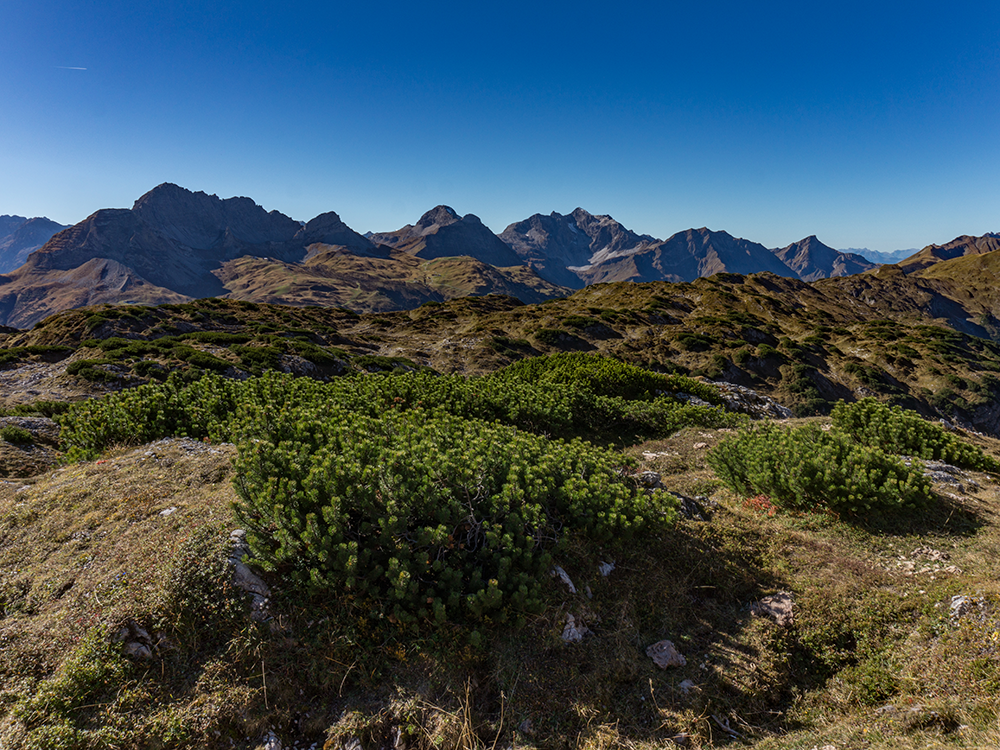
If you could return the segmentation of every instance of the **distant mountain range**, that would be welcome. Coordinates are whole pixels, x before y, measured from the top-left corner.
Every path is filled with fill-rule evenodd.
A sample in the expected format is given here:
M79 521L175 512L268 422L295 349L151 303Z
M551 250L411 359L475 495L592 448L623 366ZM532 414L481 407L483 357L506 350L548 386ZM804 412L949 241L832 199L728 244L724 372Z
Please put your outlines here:
M130 209L102 209L68 229L44 219L0 218L0 271L0 325L27 327L59 310L106 302L154 304L217 296L253 301L340 306L360 311L383 311L413 308L425 302L498 292L527 302L543 301L595 283L622 281L686 281L723 272L743 274L765 272L805 281L869 272L877 266L857 253L834 250L812 236L783 248L769 249L758 243L705 228L681 231L664 240L632 232L608 215L593 215L579 207L569 214L534 215L495 234L471 213L461 216L448 206L436 206L415 223L394 231L358 234L331 211L303 224L279 212L267 211L246 197L225 199L165 183L142 195ZM996 234L980 238L960 238L944 246L931 246L913 256L911 271L959 255L987 252L998 244Z
M859 255L871 262L879 264L894 264L912 255L918 251L918 248L902 249L889 252L882 252L871 250L867 248L850 248L839 250L839 252Z
M0 219L0 274L16 269L24 263L31 252L40 248L55 234L66 227L44 217L27 218L18 216L2 215Z
M346 226L333 211L302 224L277 211L268 212L247 197L224 199L164 183L139 198L131 209L101 209L78 224L59 232L12 272L0 276L0 324L25 328L60 310L102 303L160 304L221 295L250 301L341 306L370 311L403 309L456 297L500 292L532 303L562 295L569 291L540 279L475 217L446 217L440 208L426 214L416 226L394 232L397 247L372 241ZM503 268L470 256L470 251L497 261L509 260L515 267Z

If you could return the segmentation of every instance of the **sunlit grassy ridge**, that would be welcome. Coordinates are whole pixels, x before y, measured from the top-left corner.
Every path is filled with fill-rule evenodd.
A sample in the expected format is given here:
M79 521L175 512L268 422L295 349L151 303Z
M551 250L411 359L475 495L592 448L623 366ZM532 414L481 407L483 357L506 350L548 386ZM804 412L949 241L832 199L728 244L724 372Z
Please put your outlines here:
M29 332L3 337L11 364L62 360L79 376L98 379L94 387L109 388L166 376L168 371L202 369L255 374L271 368L330 378L349 370L429 367L439 372L488 373L523 358L558 352L598 352L655 370L727 380L770 393L802 415L827 413L835 402L872 395L930 416L937 413L994 433L1000 426L991 405L1000 393L1000 346L995 342L999 329L968 299L968 311L924 281L886 268L875 273L810 284L763 274L746 277L726 273L687 284L599 284L545 304L525 305L505 297L463 298L400 312L362 315L320 307L284 307L218 299L152 308L107 306L57 314ZM40 346L73 348L41 353Z

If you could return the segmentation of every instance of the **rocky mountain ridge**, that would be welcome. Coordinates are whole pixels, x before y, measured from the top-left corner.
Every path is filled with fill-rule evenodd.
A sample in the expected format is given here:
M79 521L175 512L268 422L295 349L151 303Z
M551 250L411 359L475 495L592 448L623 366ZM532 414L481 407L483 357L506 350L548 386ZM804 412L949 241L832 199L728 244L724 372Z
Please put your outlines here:
M507 267L523 265L521 260L510 247L488 229L477 216L470 214L461 217L451 207L440 205L422 215L416 225L407 225L393 232L370 234L368 238L375 243L387 246L418 258L429 260L447 257L467 256L496 267Z
M812 281L822 278L852 275L875 268L876 264L857 254L838 251L820 242L814 234L804 239L779 250L773 251L777 257L796 273L799 278L805 281Z
M594 216L578 207L568 216L553 213L548 216L537 214L523 221L509 225L500 236L521 258L544 278L574 288L610 281L686 281L720 272L748 273L765 272L806 280L846 275L872 269L875 265L858 256L834 251L813 236L779 249L769 249L760 244L703 227L679 232L664 240L632 232L609 216Z
M910 257L897 263L905 272L910 273L921 270L940 262L972 255L983 255L1000 250L1000 233L988 233L980 237L965 235L959 237L943 245L929 245Z
M807 281L871 272L876 266L858 255L834 250L812 236L777 250L706 227L681 231L664 240L631 231L608 215L593 215L579 207L569 214L533 215L495 235L473 213L462 216L448 206L438 206L399 230L360 235L331 211L303 223L242 197L224 199L165 183L142 195L130 209L103 209L54 236L29 255L18 245L24 264L0 277L0 325L28 327L56 311L104 302L154 304L221 295L250 301L345 306L360 312L411 308L424 302L491 293L513 294L524 302L536 302L596 283L665 281L685 282L718 273L768 273ZM931 246L901 265L910 273L954 256L983 253L1000 246L1000 234L980 238L962 237L944 246ZM20 222L20 217L5 217L0 228Z
M600 263L639 252L657 241L653 237L632 232L607 215L593 215L578 207L571 214L565 216L554 212L549 215L536 214L522 221L509 225L499 236L525 262L550 281L574 288L582 288L585 284L580 272Z
M21 266L32 252L40 248L54 235L67 227L44 217L27 218L18 216L2 215L0 219L0 273L5 273Z
M385 243L374 242L349 228L335 212L327 212L303 224L279 212L268 212L247 197L223 199L166 183L140 197L130 209L103 209L48 241L13 272L0 277L0 324L27 327L60 310L102 303L158 304L220 295L256 301L355 307L362 310L399 309L470 294L505 293L531 303L563 294L568 290L543 281L521 264L512 251L471 215L461 218L444 208L430 212L416 225L385 236Z

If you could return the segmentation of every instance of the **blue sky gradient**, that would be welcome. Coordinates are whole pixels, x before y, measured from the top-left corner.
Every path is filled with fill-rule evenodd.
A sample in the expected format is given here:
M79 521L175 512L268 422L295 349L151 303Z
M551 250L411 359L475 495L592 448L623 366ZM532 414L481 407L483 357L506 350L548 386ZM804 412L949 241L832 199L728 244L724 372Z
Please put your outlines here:
M5 0L0 9L0 212L75 223L101 207L129 207L140 194L165 181L225 197L244 195L302 221L332 209L359 232L396 230L440 202L479 216L495 231L537 212L568 212L577 207L611 215L635 231L663 237L690 227L708 226L778 248L813 233L829 245L886 251L948 241L958 235L1000 230L1000 3L859 2L545 3L301 3L165 0Z

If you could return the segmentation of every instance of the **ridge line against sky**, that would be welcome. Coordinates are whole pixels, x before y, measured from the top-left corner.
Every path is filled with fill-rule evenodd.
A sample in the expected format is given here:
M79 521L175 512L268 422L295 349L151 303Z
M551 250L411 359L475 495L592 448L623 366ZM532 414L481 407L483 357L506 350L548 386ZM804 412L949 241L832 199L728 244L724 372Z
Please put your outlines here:
M220 0L209 7L173 0L81 2L65 0L9 0L0 7L0 101L0 214L43 215L68 225L101 208L126 207L158 183L169 182L223 197L242 196L303 221L332 209L357 231L392 231L441 203L478 216L494 233L535 213L568 213L578 206L614 218L634 231L664 238L687 227L708 227L778 248L815 233L826 245L890 251L1000 230L1000 4L979 0L946 9L936 3L734 3L693 4L522 2L480 7L451 2L358 4L305 2L286 9L258 0Z

